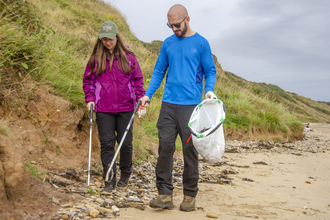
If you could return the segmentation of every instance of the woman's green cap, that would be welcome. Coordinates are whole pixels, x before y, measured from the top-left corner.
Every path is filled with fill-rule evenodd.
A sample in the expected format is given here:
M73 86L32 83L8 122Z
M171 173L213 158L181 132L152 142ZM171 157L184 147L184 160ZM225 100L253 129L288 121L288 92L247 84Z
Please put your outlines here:
M118 28L117 28L116 24L111 21L104 21L106 22L102 23L100 30L99 39L101 39L105 37L112 39L114 39L116 36L118 32Z

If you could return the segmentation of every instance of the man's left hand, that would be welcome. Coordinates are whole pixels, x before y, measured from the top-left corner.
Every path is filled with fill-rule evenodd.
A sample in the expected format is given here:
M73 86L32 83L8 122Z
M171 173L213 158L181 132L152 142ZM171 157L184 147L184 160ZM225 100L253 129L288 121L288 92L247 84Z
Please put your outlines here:
M208 91L205 95L205 98L210 100L207 101L210 102L208 101L212 102L214 101L218 98L217 97L212 91Z

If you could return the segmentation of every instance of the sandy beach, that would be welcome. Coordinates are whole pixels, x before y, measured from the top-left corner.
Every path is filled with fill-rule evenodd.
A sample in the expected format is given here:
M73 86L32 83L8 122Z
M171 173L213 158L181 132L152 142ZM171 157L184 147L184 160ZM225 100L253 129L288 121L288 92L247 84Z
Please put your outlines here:
M133 220L138 219L152 220L207 219L214 217L221 219L245 219L249 218L260 219L330 219L330 149L329 144L330 124L309 124L313 131L304 133L305 140L294 144L301 145L302 150L263 151L258 153L243 152L237 153L225 153L221 166L213 166L204 162L200 162L200 167L204 169L204 175L218 175L222 173L227 173L226 177L230 178L230 184L210 183L199 183L199 191L196 202L196 212L183 212L178 209L183 196L181 187L175 187L174 194L174 210L160 210L147 208L143 211L135 208L120 208L120 215L117 219ZM313 152L305 149L310 146L319 150Z
M175 155L173 168L174 202L174 208L170 210L156 209L149 207L149 201L158 195L155 183L155 171L156 159L151 159L140 164L134 164L133 171L127 188L117 188L109 194L100 194L80 193L87 190L85 183L74 183L69 186L58 188L61 192L73 193L71 195L82 194L75 199L69 196L69 201L73 201L73 207L64 208L65 200L61 201L62 208L58 209L52 219L69 219L70 214L72 219L90 219L92 215L92 209L97 212L93 219L99 220L104 219L135 220L153 220L220 219L275 219L284 220L319 219L323 220L330 219L330 124L310 124L311 131L303 133L304 139L291 143L275 143L267 140L259 141L252 141L232 140L226 142L226 149L221 162L214 164L207 163L200 157L199 171L200 173L198 194L196 198L196 207L194 212L184 212L179 210L179 206L183 198L182 179L183 161L179 151ZM99 192L103 190L102 177L93 174L91 187ZM103 213L94 209L103 210Z

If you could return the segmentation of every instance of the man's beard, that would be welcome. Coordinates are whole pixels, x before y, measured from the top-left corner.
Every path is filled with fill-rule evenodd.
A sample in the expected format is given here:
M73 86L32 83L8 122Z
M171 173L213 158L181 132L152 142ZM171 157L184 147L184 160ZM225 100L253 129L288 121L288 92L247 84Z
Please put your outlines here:
M186 33L188 29L186 23L187 22L184 22L184 26L182 30L180 28L180 31L176 32L174 32L177 37L183 37Z

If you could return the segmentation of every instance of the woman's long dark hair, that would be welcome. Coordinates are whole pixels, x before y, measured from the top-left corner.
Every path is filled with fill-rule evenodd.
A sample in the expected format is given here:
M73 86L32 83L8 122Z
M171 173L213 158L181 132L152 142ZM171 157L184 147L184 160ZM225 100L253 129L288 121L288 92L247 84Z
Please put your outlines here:
M130 54L135 55L134 52L124 45L123 41L123 37L118 33L116 37L117 37L117 42L114 48L113 53L110 53L109 49L104 46L101 40L98 37L94 47L91 55L89 61L91 68L90 75L95 70L97 75L104 73L106 70L106 58L108 57L110 61L110 65L109 67L110 71L112 71L112 67L114 55L117 59L117 64L120 71L125 73L128 74L132 72L133 71L130 67L128 63L128 59L127 58L126 53ZM97 64L96 70L95 67L95 60Z

